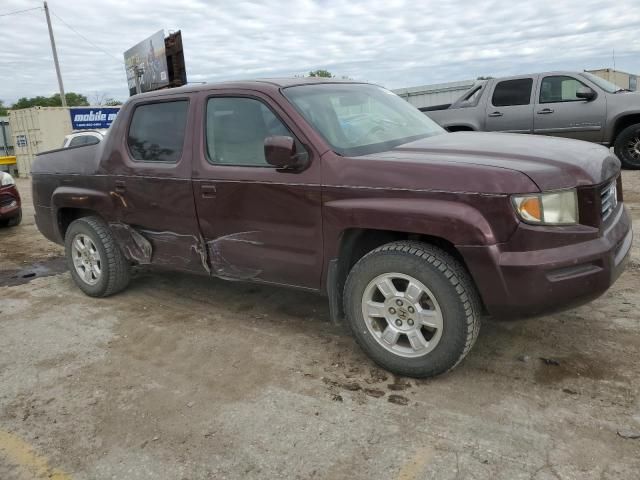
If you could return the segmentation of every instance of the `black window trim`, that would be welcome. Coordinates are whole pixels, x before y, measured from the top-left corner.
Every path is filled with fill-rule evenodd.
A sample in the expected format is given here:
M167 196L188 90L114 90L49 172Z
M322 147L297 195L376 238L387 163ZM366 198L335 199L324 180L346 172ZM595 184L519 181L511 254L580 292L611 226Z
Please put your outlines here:
M549 101L542 102L542 86L545 79L550 78L554 78L561 77L573 79L579 83L593 91L596 95L592 101L598 97L598 93L595 89L573 76L564 74L558 74L556 75L547 75L541 78L539 85L540 85L538 97L538 103L541 104L569 103L578 102L585 102L588 100L578 98L571 100Z
M289 124L283 120L281 116L271 108L268 102L256 95L241 93L226 93L213 93L205 97L203 112L203 118L202 127L205 158L208 164L215 167L219 166L224 167L237 167L260 168L272 169L277 170L278 167L269 164L261 165L241 165L233 163L224 163L214 162L211 158L209 154L207 130L207 116L209 99L218 98L247 98L255 100L262 104L288 129L295 143L302 146L310 157L309 149L295 134Z
M191 97L172 97L170 98L163 98L150 100L137 103L132 106L132 111L128 119L126 133L124 140L126 149L129 159L133 162L148 165L162 165L171 166L180 164L184 155L185 142L187 138L186 132L189 121ZM187 101L187 110L185 120L185 134L179 157L174 161L163 161L141 160L135 158L132 153L129 147L129 134L134 115L137 108L143 106L164 103L179 102L182 101Z
M513 107L522 107L532 105L535 101L531 98L535 91L535 77L527 76L512 78L501 79L497 80L492 90L491 95L490 102L492 107L498 108ZM531 80L531 88L529 94L529 101L527 104L509 105L503 105L497 106L493 103L495 92L498 86L502 83L509 81L516 81L519 80Z

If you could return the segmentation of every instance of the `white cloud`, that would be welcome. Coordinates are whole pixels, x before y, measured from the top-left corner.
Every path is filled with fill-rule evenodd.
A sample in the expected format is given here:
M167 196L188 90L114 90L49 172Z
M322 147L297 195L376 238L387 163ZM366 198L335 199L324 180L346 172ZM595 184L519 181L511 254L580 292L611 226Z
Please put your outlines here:
M231 79L302 74L312 69L325 68L336 74L379 83L392 88L473 78L482 75L503 75L557 69L581 69L611 66L613 48L616 53L616 66L620 69L640 73L640 3L636 0L620 0L614 4L604 0L538 0L534 2L494 1L421 1L302 0L297 2L236 0L232 2L193 0L178 2L174 0L104 0L98 1L50 0L50 10L113 56L107 55L84 41L53 16L53 23L66 90L88 95L105 94L123 99L127 96L125 72L121 62L122 52L159 29L182 30L188 78L194 81L213 81ZM58 91L43 11L36 11L0 18L0 30L3 34L0 50L1 74L0 99L11 102L22 96L48 95ZM42 5L37 0L2 0L0 13Z

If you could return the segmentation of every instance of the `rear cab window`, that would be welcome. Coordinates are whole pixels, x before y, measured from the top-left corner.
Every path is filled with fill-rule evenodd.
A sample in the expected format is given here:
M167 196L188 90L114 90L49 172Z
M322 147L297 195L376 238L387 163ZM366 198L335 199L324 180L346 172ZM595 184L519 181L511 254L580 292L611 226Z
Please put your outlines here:
M531 101L531 95L533 84L533 78L523 78L521 79L505 80L497 83L494 90L492 98L492 106L499 107L525 105L529 105Z
M176 163L181 157L184 142L189 100L172 100L157 103L141 104L135 107L129 127L127 138L127 145L131 156L135 161L153 162Z

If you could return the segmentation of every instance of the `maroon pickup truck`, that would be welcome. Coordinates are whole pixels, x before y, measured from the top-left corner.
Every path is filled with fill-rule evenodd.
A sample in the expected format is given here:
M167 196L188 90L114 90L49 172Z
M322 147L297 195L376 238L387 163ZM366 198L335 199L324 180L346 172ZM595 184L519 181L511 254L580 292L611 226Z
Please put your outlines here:
M112 295L128 285L131 266L148 264L223 278L295 287L327 295L333 320L345 319L359 344L373 360L394 373L419 377L437 375L455 367L470 350L478 334L481 316L511 317L538 314L587 302L604 293L622 272L632 241L631 222L622 197L619 161L605 147L573 140L490 133L449 133L388 90L373 85L350 82L291 79L224 83L159 91L133 97L123 107L103 142L40 154L33 165L33 194L38 228L48 239L65 245L71 276L84 293L98 297Z

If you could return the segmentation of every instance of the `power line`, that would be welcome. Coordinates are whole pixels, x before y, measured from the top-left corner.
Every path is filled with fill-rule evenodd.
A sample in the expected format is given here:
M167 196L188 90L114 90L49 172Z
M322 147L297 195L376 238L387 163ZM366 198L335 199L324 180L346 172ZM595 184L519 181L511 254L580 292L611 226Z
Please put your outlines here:
M0 14L0 17L3 17L18 14L27 12L35 10L40 10L43 8L41 7L33 7L33 8L15 11L9 12L2 14Z
M91 45L105 54L113 58L119 62L125 64L120 58L116 57L110 53L94 43L76 30L67 23L54 12L52 11L50 12L68 28Z

